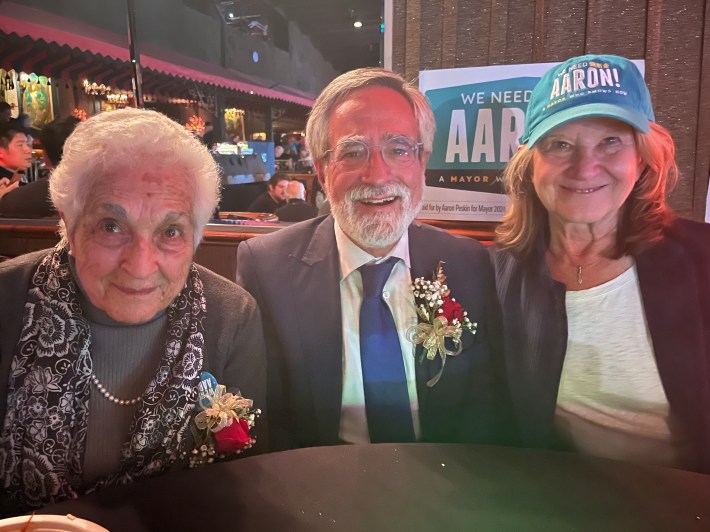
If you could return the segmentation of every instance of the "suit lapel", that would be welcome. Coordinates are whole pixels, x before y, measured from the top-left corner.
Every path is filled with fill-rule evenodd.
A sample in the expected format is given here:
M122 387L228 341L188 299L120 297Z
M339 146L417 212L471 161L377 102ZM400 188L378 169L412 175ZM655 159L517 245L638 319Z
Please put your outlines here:
M342 331L340 297L340 269L332 217L327 217L317 228L308 247L301 257L293 256L295 264L291 290L298 315L299 330L294 333L301 337L304 368L310 386L313 407L319 433L317 437L319 441L337 444L341 411L342 391Z
M422 237L420 226L414 222L409 229L409 248L412 282L419 277L431 280L438 261L432 255L430 248ZM425 356L423 346L418 344L415 351L415 362L418 400L421 411L430 397L431 389L425 383L436 375L441 367L441 362L438 357L431 361L424 359L420 364L420 360Z

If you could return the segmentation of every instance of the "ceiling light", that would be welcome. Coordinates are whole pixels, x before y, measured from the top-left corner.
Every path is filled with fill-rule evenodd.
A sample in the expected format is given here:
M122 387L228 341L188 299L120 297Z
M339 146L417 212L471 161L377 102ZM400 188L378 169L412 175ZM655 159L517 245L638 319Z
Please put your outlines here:
M361 28L363 25L361 21L360 20L356 20L353 22L353 26L356 28Z

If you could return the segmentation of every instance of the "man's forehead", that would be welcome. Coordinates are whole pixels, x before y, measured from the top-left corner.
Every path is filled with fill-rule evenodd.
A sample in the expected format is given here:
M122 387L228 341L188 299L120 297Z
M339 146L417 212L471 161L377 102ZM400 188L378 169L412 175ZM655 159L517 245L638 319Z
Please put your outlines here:
M332 133L332 127L335 123L339 126L347 125L352 119L365 114L375 114L396 108L402 123L410 120L416 123L416 116L411 103L403 94L391 88L382 86L368 86L357 89L341 99L331 108L328 114L329 133Z
M330 121L336 121L353 114L358 115L364 112L386 107L385 103L379 100L371 98L364 92L370 89L368 88L355 91L339 101L330 111Z

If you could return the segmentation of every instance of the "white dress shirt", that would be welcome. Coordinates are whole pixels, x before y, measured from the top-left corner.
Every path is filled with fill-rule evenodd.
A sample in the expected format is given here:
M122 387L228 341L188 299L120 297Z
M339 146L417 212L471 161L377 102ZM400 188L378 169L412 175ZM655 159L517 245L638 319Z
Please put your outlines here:
M370 262L379 262L393 256L401 259L394 267L385 285L383 297L391 310L398 333L406 376L415 435L418 440L420 433L415 368L415 347L406 337L406 330L417 323L417 318L411 281L408 233L404 234L393 250L386 257L374 257L360 248L348 238L335 221L335 233L340 263L340 287L342 322L343 352L343 382L341 416L339 436L342 441L349 443L370 443L365 404L360 352L359 325L359 318L362 299L362 282L359 267Z

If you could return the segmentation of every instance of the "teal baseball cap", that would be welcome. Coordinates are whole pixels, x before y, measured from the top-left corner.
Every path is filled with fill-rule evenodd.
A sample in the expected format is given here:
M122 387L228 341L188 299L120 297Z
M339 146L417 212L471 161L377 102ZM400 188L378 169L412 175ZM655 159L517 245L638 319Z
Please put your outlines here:
M520 140L521 144L527 143L529 148L552 130L568 122L587 117L608 117L620 120L646 134L649 130L649 121L655 121L649 90L637 66L626 58L613 55L595 55L591 54L572 58L554 67L545 73L533 90L527 109L524 132Z

